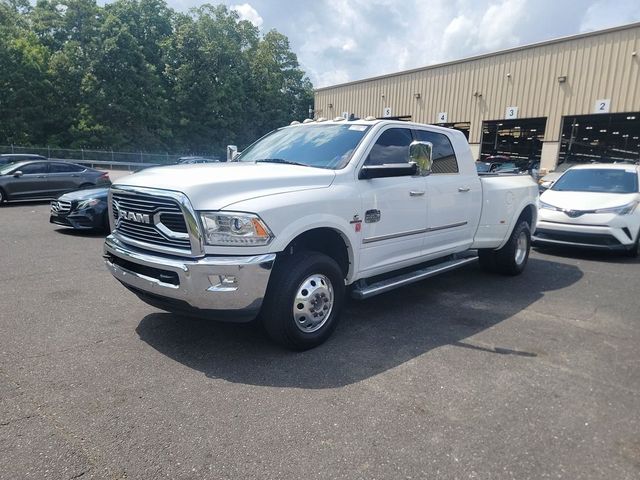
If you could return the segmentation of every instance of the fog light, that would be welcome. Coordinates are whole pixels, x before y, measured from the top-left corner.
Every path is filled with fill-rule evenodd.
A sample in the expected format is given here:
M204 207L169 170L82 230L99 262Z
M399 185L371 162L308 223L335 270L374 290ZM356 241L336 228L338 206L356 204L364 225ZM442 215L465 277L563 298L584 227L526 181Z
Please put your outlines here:
M209 275L209 279L211 286L206 290L211 291L219 292L228 291L234 291L238 289L238 284L237 277L234 275L218 274L220 275Z

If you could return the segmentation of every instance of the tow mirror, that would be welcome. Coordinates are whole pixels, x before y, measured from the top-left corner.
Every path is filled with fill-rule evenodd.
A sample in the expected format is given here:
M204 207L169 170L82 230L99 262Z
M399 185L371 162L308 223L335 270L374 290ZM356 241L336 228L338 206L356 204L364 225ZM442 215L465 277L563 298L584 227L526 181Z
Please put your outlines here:
M227 145L227 162L229 162L234 161L234 160L239 154L238 147L235 145Z
M23 172L18 170L13 173L13 176L17 178L21 177L23 174Z
M410 161L416 164L418 169L418 174L424 176L431 174L432 164L432 160L433 144L430 142L418 141L414 141L410 144L409 153Z

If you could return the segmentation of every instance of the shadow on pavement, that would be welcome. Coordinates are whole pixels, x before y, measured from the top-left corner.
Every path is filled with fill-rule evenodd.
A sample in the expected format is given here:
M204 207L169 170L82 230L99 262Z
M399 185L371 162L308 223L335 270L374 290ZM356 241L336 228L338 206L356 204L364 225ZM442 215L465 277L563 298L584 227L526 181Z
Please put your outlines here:
M498 354L536 357L536 353L517 351L505 346L485 349L462 341L507 319L539 300L547 292L565 288L579 281L584 274L575 266L531 258L524 274L516 278L485 274L475 265L361 302L351 301L346 306L339 326L327 343L315 349L300 353L286 351L271 343L261 330L252 325L236 325L191 319L168 313L154 313L143 318L136 330L141 339L163 354L212 378L221 378L232 382L268 386L310 388L333 388L354 383L391 369L442 345L453 345L487 351Z
M76 229L69 227L62 227L54 229L56 232L65 235L76 237L100 237L105 238L110 233L102 229L89 230L84 230Z
M561 246L547 247L535 246L534 249L539 253L574 259L610 263L618 263L622 264L629 263L640 263L640 259L628 257L624 252L592 249L566 246L566 247Z

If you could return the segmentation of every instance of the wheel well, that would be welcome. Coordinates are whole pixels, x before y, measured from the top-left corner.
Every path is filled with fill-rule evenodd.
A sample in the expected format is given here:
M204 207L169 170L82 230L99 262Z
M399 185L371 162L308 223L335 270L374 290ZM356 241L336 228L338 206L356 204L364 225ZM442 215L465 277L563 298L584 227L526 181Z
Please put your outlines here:
M349 250L346 243L341 234L337 231L330 228L316 228L303 233L290 242L283 253L291 255L296 252L307 250L323 253L335 260L340 267L345 278L349 272L350 262Z
M516 224L517 225L520 221L525 220L529 225L532 230L534 227L533 223L534 219L534 207L531 205L527 205L521 213Z

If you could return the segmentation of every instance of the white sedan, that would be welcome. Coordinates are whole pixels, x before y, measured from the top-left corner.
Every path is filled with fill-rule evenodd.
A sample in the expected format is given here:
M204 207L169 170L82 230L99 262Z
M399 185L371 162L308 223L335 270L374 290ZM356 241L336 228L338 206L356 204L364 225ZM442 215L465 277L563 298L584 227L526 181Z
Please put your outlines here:
M536 230L532 239L534 245L544 246L563 245L625 251L630 256L637 257L640 252L640 190L640 166L620 164L590 164L571 167L540 196L539 212Z

